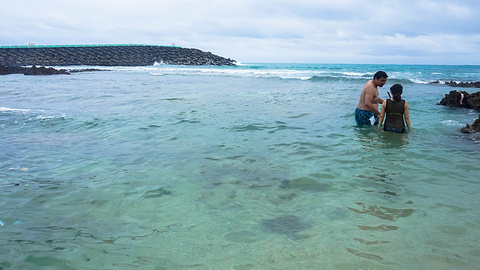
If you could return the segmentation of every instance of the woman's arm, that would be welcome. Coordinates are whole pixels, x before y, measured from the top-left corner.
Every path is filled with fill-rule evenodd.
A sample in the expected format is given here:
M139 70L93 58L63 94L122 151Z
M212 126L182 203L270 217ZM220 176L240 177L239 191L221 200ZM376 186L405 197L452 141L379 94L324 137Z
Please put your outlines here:
M404 110L404 116L406 124L408 128L408 132L411 132L412 131L411 126L409 114L409 106L407 101L405 101Z
M378 128L380 129L382 126L385 114L386 106L386 100L384 100L382 104L380 113L379 117Z

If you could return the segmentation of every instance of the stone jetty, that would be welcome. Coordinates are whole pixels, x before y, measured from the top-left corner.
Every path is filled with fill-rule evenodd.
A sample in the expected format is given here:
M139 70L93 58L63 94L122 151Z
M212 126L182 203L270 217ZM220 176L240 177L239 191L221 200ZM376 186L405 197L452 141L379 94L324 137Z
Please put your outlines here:
M6 46L0 47L0 65L7 66L78 66L82 65L95 66L147 66L159 63L174 65L201 65L230 66L236 64L235 60L219 56L212 53L192 48L185 48L174 46L142 45L69 45L47 46Z

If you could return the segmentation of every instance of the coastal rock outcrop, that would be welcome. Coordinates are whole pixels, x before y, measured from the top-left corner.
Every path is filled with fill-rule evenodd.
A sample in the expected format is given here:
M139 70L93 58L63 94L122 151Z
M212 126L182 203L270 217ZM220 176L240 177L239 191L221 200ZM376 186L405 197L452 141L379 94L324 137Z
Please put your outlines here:
M11 66L78 66L82 65L93 66L148 66L157 63L161 63L173 65L202 65L231 66L236 64L235 60L225 58L214 54L210 52L205 52L198 49L169 46L139 45L101 45L73 46L56 46L46 47L42 46L28 47L18 47L0 48L0 65Z
M476 88L480 88L480 81L474 82L458 82L458 83L454 81L449 81L451 82L445 82L445 84L454 87L467 87Z
M467 122L466 126L461 129L462 132L465 133L471 133L480 132L480 115L479 118L475 120L473 124L471 125L470 126Z
M447 95L446 93L444 98L437 104L452 107L461 107L470 109L474 109L478 111L480 111L480 92L475 92L477 93L470 94L464 91L460 91L452 90Z
M24 75L53 75L60 74L69 75L70 73L64 69L60 69L60 70L52 68L40 67L32 66L34 67L29 68L25 68L25 69Z
M77 72L100 71L99 69L75 69L73 70L57 69L50 67L49 68L45 67L38 67L34 66L30 67L8 66L1 66L0 64L0 75L18 74L31 75L56 75L60 74L69 75L72 73Z
M25 67L15 66L6 66L0 65L0 75L18 74L24 74L26 69Z
M452 107L459 107L471 109L474 109L480 112L480 92L475 92L477 93L470 94L464 91L459 91L453 90L449 94L445 94L445 97L437 104ZM480 132L480 115L472 125L466 124L467 125L460 130L464 133L473 133ZM480 139L480 136L475 136L475 139Z

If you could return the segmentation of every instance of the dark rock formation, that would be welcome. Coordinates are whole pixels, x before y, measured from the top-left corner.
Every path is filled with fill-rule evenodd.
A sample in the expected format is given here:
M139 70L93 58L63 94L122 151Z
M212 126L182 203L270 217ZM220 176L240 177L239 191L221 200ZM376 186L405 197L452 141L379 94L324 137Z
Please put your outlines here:
M472 94L462 91L455 91L457 90L449 92L451 93L445 95L445 96L437 105L443 105L451 107L461 107L470 109L474 109L480 112L480 91ZM480 115L472 125L466 124L467 125L460 130L464 133L471 133L480 132ZM480 137L476 136L475 139L480 139ZM463 99L462 97L463 94Z
M464 91L459 91L453 90L455 91L450 91L450 93L449 94L445 94L445 97L437 104L439 105L443 105L451 107L461 107L470 109L474 109L478 111L480 111L480 92L470 94ZM463 99L462 97L463 94Z
M52 68L41 67L31 66L33 67L28 67L6 66L0 66L0 75L16 74L33 75L49 75L64 74L69 75L71 71L72 72L77 72L84 71L82 70L68 71L64 69L60 69L60 70ZM83 70L85 71L89 71L88 69Z
M448 82L445 82L445 84L453 87L467 87L476 88L480 88L480 81L474 82L459 82L459 83L452 81Z
M17 74L24 74L25 72L26 68L17 66L4 66L0 65L0 75Z
M479 118L475 120L473 124L471 125L470 126L467 122L466 126L461 129L462 132L465 133L471 133L480 132L480 115Z
M53 68L39 67L34 66L30 68L26 68L24 75L49 75L64 74L68 75L71 74L64 69L62 69L58 70Z
M0 65L11 66L77 66L81 65L98 66L144 66L153 65L155 62L174 65L235 65L235 61L215 55L210 52L206 52L196 49L176 47L141 45L128 45L124 46L108 45L79 46L33 47L0 48Z

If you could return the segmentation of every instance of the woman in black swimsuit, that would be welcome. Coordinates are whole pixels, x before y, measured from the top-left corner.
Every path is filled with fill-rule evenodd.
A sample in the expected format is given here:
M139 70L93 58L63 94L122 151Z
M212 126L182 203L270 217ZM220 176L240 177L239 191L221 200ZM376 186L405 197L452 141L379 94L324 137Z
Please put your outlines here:
M409 107L407 101L401 98L401 94L403 93L403 89L402 85L398 84L394 84L390 89L391 94L392 92L392 97L383 101L379 118L379 122L378 127L381 128L385 118L385 122L382 128L386 131L390 131L400 133L404 133L408 131L405 128L405 122L409 132L411 132L411 127L409 113Z

